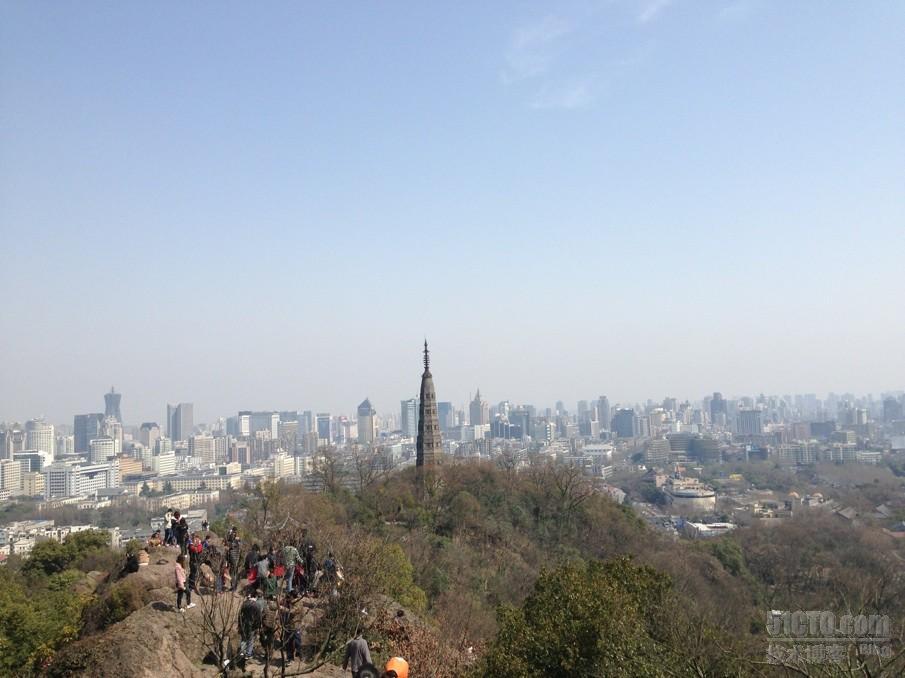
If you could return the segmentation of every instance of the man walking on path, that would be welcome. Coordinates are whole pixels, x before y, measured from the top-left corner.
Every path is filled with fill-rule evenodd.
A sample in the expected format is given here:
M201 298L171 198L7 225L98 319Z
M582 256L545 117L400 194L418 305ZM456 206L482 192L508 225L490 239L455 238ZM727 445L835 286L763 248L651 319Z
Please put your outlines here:
M347 644L345 656L343 663L343 670L351 670L353 678L357 678L358 672L361 667L371 663L371 657L368 644L361 632L356 637Z

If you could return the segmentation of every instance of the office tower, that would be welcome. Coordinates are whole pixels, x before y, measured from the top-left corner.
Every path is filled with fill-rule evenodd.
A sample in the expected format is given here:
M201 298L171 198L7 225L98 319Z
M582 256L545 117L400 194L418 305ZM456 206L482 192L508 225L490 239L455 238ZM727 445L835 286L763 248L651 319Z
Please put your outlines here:
M89 462L93 464L100 464L105 463L110 459L116 456L117 453L114 439L108 436L101 436L101 437L91 440L89 444Z
M56 457L74 454L74 435L57 434L56 436L54 457Z
M89 452L89 444L91 440L97 438L101 435L104 421L104 415L100 413L91 413L93 414L75 415L73 428L74 436L74 450L76 454L83 454Z
M471 426L480 425L485 425L490 423L490 419L489 406L487 402L481 399L480 391L478 388L475 397L469 405L469 422Z
M216 459L214 438L209 435L206 434L202 435L194 435L189 440L189 455L204 464L213 464Z
M279 439L279 427L280 417L278 412L272 411L241 411L238 413L239 423L239 435L246 436L255 436L259 431L263 431L267 433L272 441Z
M122 425L118 420L113 417L107 417L104 422L102 429L101 435L110 437L115 441L116 451L116 455L120 454L122 449L123 435Z
M599 397L597 406L598 412L598 421L602 430L610 430L611 422L611 410L608 398L604 395Z
M367 397L358 407L358 432L358 442L365 445L373 445L377 439L377 430L376 411Z
M43 420L34 419L26 422L26 449L31 450L41 451L45 452L53 459L55 452L55 438L54 425L45 423Z
M141 424L139 435L139 440L145 448L151 450L155 449L156 442L160 437L160 428L156 422L145 422Z
M115 460L111 463L84 465L59 462L50 465L44 469L45 493L45 498L49 499L76 496L86 496L98 490L117 486L119 471L118 464Z
M726 420L727 407L726 402L723 398L722 394L718 392L714 392L710 404L710 415L712 425L719 426L725 426Z
M18 495L21 491L22 464L19 460L4 459L0 461L0 491L8 492L13 496Z
M401 410L400 429L405 437L415 438L417 436L418 418L419 404L417 399L413 398L407 400L401 401Z
M187 441L192 434L194 426L193 421L193 403L180 403L176 405L167 404L167 437L175 442L180 441Z
M627 438L634 437L636 425L635 422L635 413L633 409L627 408L617 408L612 420L612 430L618 437Z
M416 467L421 468L431 468L439 462L442 451L442 447L437 408L436 396L431 373L429 367L429 353L426 339L424 345L424 370L422 377L420 393L419 416L416 446Z
M332 416L328 413L318 413L316 416L316 430L319 445L328 445L333 442L332 428L333 424Z
M664 467L669 463L669 459L671 447L669 441L665 439L654 439L647 442L645 449L645 462L648 466L657 467Z
M299 432L301 437L307 434L315 432L315 418L311 410L305 410L300 413L298 418L299 424Z
M447 401L438 402L438 414L440 429L442 433L446 433L455 426L455 416L453 404Z
M122 417L120 408L121 394L116 393L113 387L111 385L111 391L104 395L105 405L105 418L114 417L118 422L122 423Z
M744 436L761 435L763 432L763 414L762 410L756 409L743 409L738 411L737 418L737 426L738 434Z

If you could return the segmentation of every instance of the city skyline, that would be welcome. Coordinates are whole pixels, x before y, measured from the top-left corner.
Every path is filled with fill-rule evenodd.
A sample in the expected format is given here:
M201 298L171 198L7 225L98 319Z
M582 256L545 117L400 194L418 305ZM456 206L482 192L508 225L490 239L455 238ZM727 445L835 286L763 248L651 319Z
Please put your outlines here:
M479 397L485 410L480 423L487 424L487 411L495 411L500 403L534 407L539 415L548 409L555 413L561 402L568 413L581 415L581 404L597 409L599 397L606 397L608 409L615 413L616 408L644 408L652 403L656 406L671 401L675 404L689 403L695 407L705 406L711 397L719 394L725 402L737 402L744 399L755 401L760 397L785 399L790 397L794 400L812 397L822 404L835 398L838 402L863 402L870 399L879 408L886 397L900 398L905 392L905 388L894 388L871 392L860 392L849 389L823 392L801 389L779 392L756 390L734 392L713 390L687 397L673 394L651 395L634 399L615 397L609 393L601 393L598 398L589 393L572 398L545 397L535 401L510 397L504 391L499 398L488 399L479 387L463 399L454 399L437 396L438 405L449 404L470 421L475 417L474 403ZM139 417L119 423L138 429L142 423L155 423L164 434L178 408L188 407L188 422L211 427L219 419L252 413L307 412L333 416L361 416L361 408L367 404L373 415L382 421L390 417L395 418L404 431L405 411L400 415L400 405L414 411L416 423L419 399L417 395L411 398L397 399L379 407L372 404L372 399L367 397L358 405L341 404L334 407L326 406L315 399L299 405L273 404L263 407L249 407L245 404L230 410L219 410L210 415L194 417L193 412L199 403L189 400L174 405L170 402L164 403L162 416ZM101 426L104 416L101 412L90 414L91 407L83 407L57 419L41 412L19 417L0 416L0 422L8 424L45 421L53 426L69 426L74 418L96 418L97 426ZM413 438L416 424L411 424ZM202 408L203 413L211 408ZM89 436L85 436L85 446Z
M418 337L427 334L435 351L440 399L462 404L478 386L493 402L505 396L525 402L573 401L603 392L628 403L650 397L695 398L707 393L874 392L897 389L905 368L900 262L905 221L904 44L905 6L901 3L794 5L746 0L709 3L621 1L548 5L342 7L275 2L259 7L114 4L83 7L45 3L4 3L0 10L0 226L9 253L0 269L4 371L0 418L15 420L44 414L55 423L102 408L96 399L115 383L127 422L159 421L166 402L194 402L198 422L246 407L314 407L351 413L365 395L383 412L416 393L411 368Z

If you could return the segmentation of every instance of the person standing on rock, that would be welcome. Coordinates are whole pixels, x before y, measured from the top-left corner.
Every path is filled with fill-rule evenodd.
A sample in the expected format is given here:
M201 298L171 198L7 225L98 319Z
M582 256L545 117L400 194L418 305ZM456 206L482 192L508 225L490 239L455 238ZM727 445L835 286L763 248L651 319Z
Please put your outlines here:
M239 568L242 550L243 545L240 538L235 534L229 543L227 558L229 563L231 582L232 580L231 590L234 591L238 588L239 574Z
M286 592L291 593L293 590L296 564L300 559L300 555L298 549L290 543L283 547L282 552L285 569Z
M240 649L246 660L253 658L254 642L254 637L261 628L262 622L262 608L254 593L250 591L240 608L239 615Z
M189 566L188 588L193 591L200 594L198 587L198 582L201 570L204 548L199 533L193 535L192 543L188 546Z
M253 574L251 573L257 571L257 565L259 558L259 544L253 544L251 551L246 556L244 565L245 567L245 576L248 581L249 588L251 586Z
M176 583L177 605L177 610L181 612L190 608L195 607L195 604L191 602L191 592L190 588L186 586L185 557L181 554L176 558L175 573ZM182 601L184 595L187 604L185 608L182 607Z
M187 549L188 535L189 531L187 522L184 516L182 516L178 510L173 514L172 525L172 529L178 545L179 546L181 555L186 555Z

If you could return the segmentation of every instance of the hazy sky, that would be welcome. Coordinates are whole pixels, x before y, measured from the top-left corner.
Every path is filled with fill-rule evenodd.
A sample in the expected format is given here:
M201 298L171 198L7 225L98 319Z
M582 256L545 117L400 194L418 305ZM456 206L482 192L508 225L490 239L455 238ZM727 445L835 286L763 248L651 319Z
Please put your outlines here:
M197 422L251 407L351 412L366 395L384 413L418 391L423 336L431 341L438 398L462 404L478 385L487 397L545 405L606 394L615 402L670 395L695 399L707 393L878 392L905 385L905 2L611 1L568 3L60 2L1 1L0 6L0 302L0 421L44 414L58 423L103 407L102 395L113 383L122 393L126 421L162 420L166 401L194 401Z

